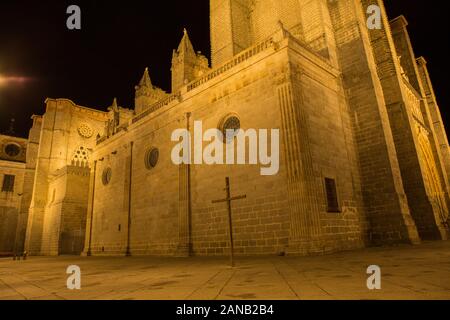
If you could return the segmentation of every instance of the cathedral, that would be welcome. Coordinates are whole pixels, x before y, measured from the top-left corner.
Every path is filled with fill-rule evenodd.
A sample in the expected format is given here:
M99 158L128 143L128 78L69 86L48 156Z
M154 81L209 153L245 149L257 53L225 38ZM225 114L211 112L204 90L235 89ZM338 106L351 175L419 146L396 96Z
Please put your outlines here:
M151 82L151 70L146 69L135 89L135 107L124 107L115 99L106 112L78 105L67 99L47 99L45 113L34 117L28 140L4 135L0 137L0 252L26 253L30 255L110 255L203 256L226 255L230 247L227 204L212 201L224 198L225 177L229 178L232 195L246 195L242 200L231 202L234 251L238 255L310 255L375 246L399 244L417 244L424 240L445 240L449 234L449 209L450 157L448 141L425 59L415 56L404 16L389 20L382 0L210 0L211 61L195 50L185 29L177 49L172 54L172 92L166 92ZM237 165L174 164L170 156L175 143L170 138L176 129L193 130L194 121L202 121L204 129L278 129L280 133L279 173L269 176L261 175L259 165ZM381 10L381 28L368 28L367 7L377 5Z

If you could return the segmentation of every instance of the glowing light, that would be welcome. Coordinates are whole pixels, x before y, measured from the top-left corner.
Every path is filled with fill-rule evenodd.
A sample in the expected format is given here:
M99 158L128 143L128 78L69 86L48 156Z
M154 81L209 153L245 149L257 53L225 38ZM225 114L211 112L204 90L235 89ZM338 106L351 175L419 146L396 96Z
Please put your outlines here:
M0 75L0 86L12 84L22 84L28 81L29 80L27 77L15 76L4 76Z

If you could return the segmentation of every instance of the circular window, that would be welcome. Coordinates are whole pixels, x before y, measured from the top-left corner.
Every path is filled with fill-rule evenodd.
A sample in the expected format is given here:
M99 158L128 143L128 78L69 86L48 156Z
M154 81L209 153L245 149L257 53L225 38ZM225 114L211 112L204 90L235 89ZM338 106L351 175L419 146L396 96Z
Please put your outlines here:
M102 181L105 186L109 184L111 180L112 175L112 171L111 168L107 167L109 168L104 169L102 176Z
M227 118L226 118L223 124L222 128L222 132L224 136L224 141L228 142L233 140L233 139L237 134L241 127L240 121L238 117L236 116L231 116Z
M16 157L20 154L21 150L20 146L19 146L15 144L7 144L4 150L6 154L10 157Z
M147 152L145 156L145 165L148 170L153 169L157 165L159 157L159 151L157 148L153 148L148 151Z
M94 133L92 128L89 125L85 124L81 124L78 129L78 131L79 135L85 138L90 138L92 137Z

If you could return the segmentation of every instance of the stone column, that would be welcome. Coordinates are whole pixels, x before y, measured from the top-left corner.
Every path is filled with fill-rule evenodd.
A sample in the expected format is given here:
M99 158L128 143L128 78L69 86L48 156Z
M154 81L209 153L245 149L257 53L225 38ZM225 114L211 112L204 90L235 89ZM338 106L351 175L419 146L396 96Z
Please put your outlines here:
M86 224L86 228L85 249L82 255L88 256L92 256L92 240L93 226L94 212L95 198L96 180L97 166L98 160L95 160L93 168L90 177L90 188L88 204L88 214Z
M191 209L190 176L190 164L180 164L179 167L179 219L178 217L179 224L179 241L177 250L176 255L182 257L189 257L192 253L191 226ZM186 113L186 127L188 132L190 132L190 113ZM191 154L189 149L189 154L188 159L191 159Z
M127 243L125 256L131 256L131 236L132 214L132 186L133 180L132 182L133 174L133 149L134 143L133 140L130 144L130 160L129 169L128 198L128 212Z
M288 182L287 188L288 192L288 197L291 219L291 233L289 243L289 251L292 253L308 254L321 251L322 247L320 243L321 239L321 235L320 214L318 205L314 198L318 191L313 171L312 157L309 142L309 133L307 121L301 101L301 88L300 79L293 80L289 79L278 87L277 92L282 118L282 131L285 159L287 168ZM291 71L288 67L286 73L290 75Z

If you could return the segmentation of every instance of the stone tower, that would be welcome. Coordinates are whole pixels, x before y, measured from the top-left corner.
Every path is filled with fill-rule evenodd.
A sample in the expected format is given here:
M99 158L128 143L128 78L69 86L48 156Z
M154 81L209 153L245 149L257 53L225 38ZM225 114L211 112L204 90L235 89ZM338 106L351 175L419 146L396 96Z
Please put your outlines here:
M172 93L174 93L186 84L197 78L208 71L208 62L207 58L200 54L195 52L185 28L183 37L179 45L178 49L173 51L172 64Z
M148 68L146 68L142 77L139 83L135 88L135 113L139 114L153 104L164 98L168 94L161 89L153 86L149 73Z
M75 105L72 101L64 99L46 99L46 111L42 118L39 135L40 135L39 149L35 158L36 171L30 207L25 243L25 250L32 255L80 254L84 243L84 237L88 200L90 166L92 151L96 144L96 138L98 134L103 134L104 124L108 118L106 113Z
M295 37L322 55L336 62L335 46L332 27L326 0L220 0L210 0L212 64L215 68L245 49L274 35L279 29L280 24Z

